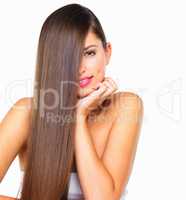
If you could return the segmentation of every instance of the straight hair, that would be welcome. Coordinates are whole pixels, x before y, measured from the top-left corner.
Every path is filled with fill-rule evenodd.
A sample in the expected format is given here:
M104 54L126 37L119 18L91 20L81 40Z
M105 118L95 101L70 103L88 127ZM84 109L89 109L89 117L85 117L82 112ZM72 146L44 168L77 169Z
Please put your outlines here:
M49 15L44 22L40 33L37 50L36 66L33 95L33 105L31 109L32 115L30 126L30 132L27 144L27 163L23 180L20 200L67 200L69 187L70 173L75 166L74 147L74 139L76 120L76 111L77 97L79 82L79 68L83 54L85 39L89 31L92 31L102 42L104 49L106 46L106 39L103 30L99 21L90 9L79 4L75 3L66 5L58 9Z

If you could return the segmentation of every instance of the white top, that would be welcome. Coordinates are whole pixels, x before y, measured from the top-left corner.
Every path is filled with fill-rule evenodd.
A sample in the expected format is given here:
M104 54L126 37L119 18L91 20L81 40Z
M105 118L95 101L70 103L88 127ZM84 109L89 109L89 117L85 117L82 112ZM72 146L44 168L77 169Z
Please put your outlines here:
M82 191L80 185L79 179L77 173L75 172L71 172L70 180L69 189L68 195L68 199L77 199L83 197ZM13 198L20 198L21 196L22 185L23 181L24 172L23 170L19 171L21 172L21 182L19 190L17 194L18 195ZM121 200L125 200L126 192L126 190L124 190L120 199ZM9 196L6 194L2 194L1 192L1 195Z

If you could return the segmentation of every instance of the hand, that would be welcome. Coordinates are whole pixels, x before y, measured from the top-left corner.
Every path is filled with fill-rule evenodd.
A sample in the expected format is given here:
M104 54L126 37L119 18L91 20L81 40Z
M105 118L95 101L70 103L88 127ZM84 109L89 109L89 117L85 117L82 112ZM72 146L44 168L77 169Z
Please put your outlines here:
M87 117L87 116L92 109L97 107L100 102L101 102L113 94L118 88L115 82L112 78L108 77L105 77L104 81L98 85L97 89L91 93L87 96L79 100L77 104L77 112L78 116L79 114L84 116Z

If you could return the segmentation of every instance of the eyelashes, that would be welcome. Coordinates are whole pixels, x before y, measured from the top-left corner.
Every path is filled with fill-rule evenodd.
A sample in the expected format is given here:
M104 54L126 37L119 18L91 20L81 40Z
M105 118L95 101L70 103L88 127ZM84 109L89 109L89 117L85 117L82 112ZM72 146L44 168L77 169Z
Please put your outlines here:
M91 56L91 57L95 55L97 53L93 50L92 50L85 52L85 54L83 55L87 56Z

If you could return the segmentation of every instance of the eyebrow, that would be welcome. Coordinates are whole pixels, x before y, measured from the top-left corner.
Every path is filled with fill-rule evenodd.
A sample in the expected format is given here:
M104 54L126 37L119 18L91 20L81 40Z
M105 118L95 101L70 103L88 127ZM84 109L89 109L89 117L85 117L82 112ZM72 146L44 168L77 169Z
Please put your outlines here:
M84 51L85 51L91 47L98 47L98 45L90 45L86 47L85 46Z

